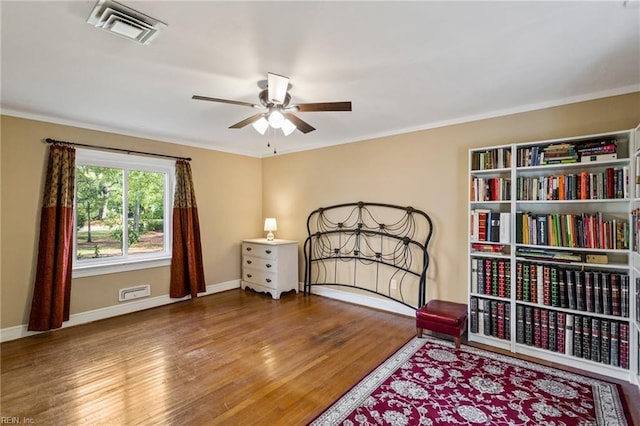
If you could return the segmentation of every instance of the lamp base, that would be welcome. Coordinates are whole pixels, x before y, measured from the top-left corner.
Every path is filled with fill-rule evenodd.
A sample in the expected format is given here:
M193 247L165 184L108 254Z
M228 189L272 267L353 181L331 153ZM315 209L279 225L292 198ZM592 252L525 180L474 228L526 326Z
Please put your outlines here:
M271 232L269 232L266 237L267 241L273 241L275 237L273 233Z

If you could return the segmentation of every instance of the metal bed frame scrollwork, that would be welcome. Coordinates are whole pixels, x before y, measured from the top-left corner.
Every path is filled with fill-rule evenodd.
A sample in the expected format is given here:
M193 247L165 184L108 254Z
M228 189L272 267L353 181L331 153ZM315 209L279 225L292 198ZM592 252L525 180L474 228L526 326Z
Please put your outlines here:
M428 246L433 233L433 224L429 215L418 209L382 203L356 202L319 208L310 213L307 220L307 237L304 244L305 267L304 294L310 294L312 286L341 286L372 293L394 301L412 309L417 309L424 305L426 294L426 275L429 264Z

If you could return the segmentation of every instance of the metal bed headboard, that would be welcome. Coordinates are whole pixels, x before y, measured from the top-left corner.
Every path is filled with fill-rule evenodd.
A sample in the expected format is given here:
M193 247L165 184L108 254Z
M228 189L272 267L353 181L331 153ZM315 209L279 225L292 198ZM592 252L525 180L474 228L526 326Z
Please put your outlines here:
M430 216L423 211L409 207L381 203L355 202L319 208L311 212L307 220L307 237L304 244L305 267L304 294L310 294L312 286L342 286L369 292L397 302L416 310L425 303L427 269L429 265L428 245L433 234L433 225Z

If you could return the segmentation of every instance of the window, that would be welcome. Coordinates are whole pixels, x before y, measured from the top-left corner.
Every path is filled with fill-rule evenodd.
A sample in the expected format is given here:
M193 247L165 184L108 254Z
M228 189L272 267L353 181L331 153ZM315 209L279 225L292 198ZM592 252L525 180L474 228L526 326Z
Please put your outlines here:
M158 266L169 265L171 256L172 203L175 174L175 161L92 150L78 149L76 155L76 172L74 260L74 277L92 275Z

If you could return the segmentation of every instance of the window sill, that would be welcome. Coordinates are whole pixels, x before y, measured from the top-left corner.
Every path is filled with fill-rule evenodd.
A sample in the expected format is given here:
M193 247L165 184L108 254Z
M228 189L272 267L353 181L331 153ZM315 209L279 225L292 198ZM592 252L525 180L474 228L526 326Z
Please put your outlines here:
M148 259L144 260L130 261L114 264L104 264L94 265L74 266L72 274L72 278L78 278L101 275L146 269L161 267L170 266L171 262L171 258L169 256L164 258Z

